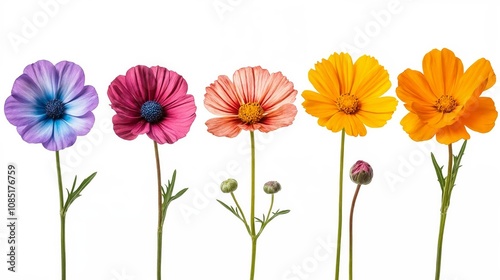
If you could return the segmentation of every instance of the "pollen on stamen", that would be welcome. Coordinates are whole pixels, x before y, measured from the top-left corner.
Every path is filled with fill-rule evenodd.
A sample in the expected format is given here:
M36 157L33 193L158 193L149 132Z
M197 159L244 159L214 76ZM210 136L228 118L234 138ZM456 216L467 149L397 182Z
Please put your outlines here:
M357 97L348 93L344 94L341 94L337 99L337 105L338 109L346 114L354 114L359 110L360 106L359 102Z
M444 94L436 100L435 105L436 110L440 112L446 113L450 113L451 112L458 106L458 102L452 96Z
M256 103L249 103L241 105L238 111L238 116L243 123L248 124L254 124L260 121L264 115L264 111L260 104L255 102Z

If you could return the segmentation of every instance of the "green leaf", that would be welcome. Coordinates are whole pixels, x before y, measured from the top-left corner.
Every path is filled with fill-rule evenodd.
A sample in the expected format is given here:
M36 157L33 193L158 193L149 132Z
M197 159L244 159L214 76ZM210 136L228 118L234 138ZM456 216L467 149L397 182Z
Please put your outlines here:
M75 175L75 177L71 191L67 190L68 194L65 205L64 206L64 212L65 214L68 210L70 206L77 198L81 196L81 192L88 186L95 176L96 176L97 172L95 172L86 178L86 180L85 178L75 191L75 188L77 178Z
M231 205L231 207L229 206L223 202L217 199L217 201L229 211L232 213L241 220L240 216L235 212L233 207Z
M178 198L184 194L188 189L189 188L184 188L172 197L171 196L171 201L172 201Z
M464 154L467 142L467 140L465 140L462 145L458 155L456 157L455 155L453 161L452 176L450 186L452 188L454 187L456 178L457 178L459 168L461 167L460 163Z
M433 153L431 153L432 162L435 169L436 174L438 178L438 181L440 184L441 189L443 190L445 185L445 179L442 172L443 166L439 166Z

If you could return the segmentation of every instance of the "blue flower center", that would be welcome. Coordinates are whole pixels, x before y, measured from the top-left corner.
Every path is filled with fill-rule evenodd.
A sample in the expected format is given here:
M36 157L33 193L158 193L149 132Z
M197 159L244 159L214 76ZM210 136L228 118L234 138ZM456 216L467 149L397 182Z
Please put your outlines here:
M45 108L46 115L50 118L55 119L61 119L64 115L65 111L65 107L62 101L58 100L51 100L46 103Z
M164 116L164 112L162 107L158 102L154 101L147 101L142 105L141 110L141 117L143 117L147 122L152 123L156 123L160 121Z

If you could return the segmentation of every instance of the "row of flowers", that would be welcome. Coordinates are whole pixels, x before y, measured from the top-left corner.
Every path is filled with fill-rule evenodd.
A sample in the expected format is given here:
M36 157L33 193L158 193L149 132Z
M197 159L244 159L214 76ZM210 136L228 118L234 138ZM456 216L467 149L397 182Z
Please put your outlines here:
M480 58L465 71L462 62L450 49L433 49L423 57L422 71L407 69L399 75L396 93L408 111L401 121L403 128L414 141L424 141L436 137L437 142L448 146L448 170L443 175L443 167L431 156L442 191L441 218L436 266L436 280L440 274L442 238L449 201L469 134L466 128L477 132L486 133L493 129L498 114L492 99L480 95L495 84L496 78L489 60ZM95 119L93 112L100 100L95 88L85 84L84 71L76 64L65 60L54 65L44 59L26 67L14 83L11 94L5 101L4 111L8 121L15 126L22 139L29 143L41 143L47 150L55 151L60 195L62 279L66 279L64 227L68 208L97 174L91 174L76 187L76 179L64 198L58 152L75 144L77 136L84 136L92 129ZM274 194L282 188L277 181L265 183L264 190L271 195L270 210L265 215L255 215L255 158L254 131L267 133L292 124L297 113L295 103L297 92L293 84L281 72L273 73L259 66L241 68L234 73L232 79L223 74L205 89L204 104L208 111L218 116L206 121L207 130L215 136L236 137L242 130L250 132L251 148L250 214L248 220L234 193L239 183L232 178L221 183L221 190L231 195L234 206L218 201L243 223L252 243L252 259L249 278L254 280L257 240L267 224L279 215L287 214L289 210L273 210ZM187 93L188 85L185 79L177 73L160 66L150 67L140 65L131 68L123 75L116 77L109 86L107 94L115 114L112 120L115 133L122 139L133 140L143 133L153 140L158 182L157 279L161 279L161 258L162 230L168 205L183 194L187 188L173 194L176 170L167 184L162 185L158 144L172 144L187 135L196 116L194 97ZM314 90L304 90L302 94L304 111L317 118L318 125L341 134L338 208L338 234L335 278L339 279L340 248L341 240L345 136L365 136L368 128L382 128L395 112L398 102L395 97L383 96L391 87L388 72L374 57L363 55L354 62L348 53L336 53L316 63L308 75ZM373 174L370 165L360 160L351 168L350 177L358 186L351 208L350 246L352 246L352 218L355 201L361 185L369 183ZM452 143L464 140L459 155L453 155ZM352 247L350 247L349 279L352 279Z

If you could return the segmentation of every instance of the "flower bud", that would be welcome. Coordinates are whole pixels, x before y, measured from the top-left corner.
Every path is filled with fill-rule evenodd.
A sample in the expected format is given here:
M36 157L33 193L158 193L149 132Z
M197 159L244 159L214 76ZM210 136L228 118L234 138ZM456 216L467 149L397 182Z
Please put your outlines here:
M266 183L265 183L263 188L265 193L269 194L273 194L276 193L281 190L281 185L276 181L270 181Z
M366 185L370 183L373 177L373 170L371 166L367 163L361 160L359 160L351 167L350 172L350 177L353 182L357 184L359 184Z
M222 192L225 193L230 193L236 190L238 186L238 184L236 180L231 178L228 179L222 182L220 187Z

